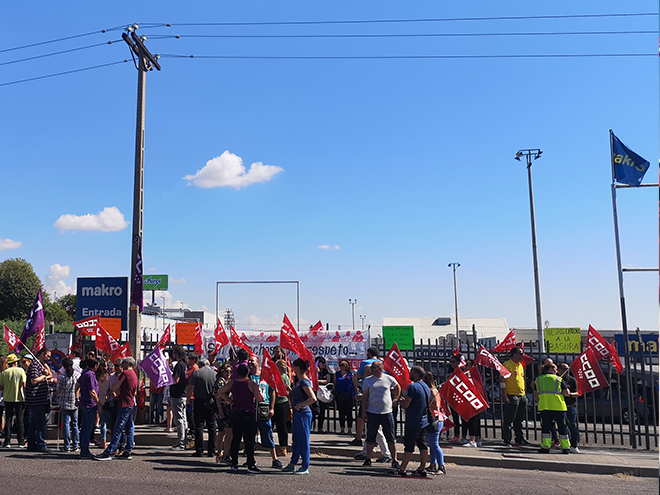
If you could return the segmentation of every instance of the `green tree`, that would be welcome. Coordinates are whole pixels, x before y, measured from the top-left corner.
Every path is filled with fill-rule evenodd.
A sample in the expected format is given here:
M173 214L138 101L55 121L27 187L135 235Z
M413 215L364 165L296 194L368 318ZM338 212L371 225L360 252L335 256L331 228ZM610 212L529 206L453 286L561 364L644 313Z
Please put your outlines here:
M64 309L72 321L76 319L77 303L77 298L76 294L69 294L58 298L56 302Z
M42 289L42 284L33 269L32 265L23 259L17 258L13 259L8 259L0 263L0 320L20 320L28 317L39 289Z

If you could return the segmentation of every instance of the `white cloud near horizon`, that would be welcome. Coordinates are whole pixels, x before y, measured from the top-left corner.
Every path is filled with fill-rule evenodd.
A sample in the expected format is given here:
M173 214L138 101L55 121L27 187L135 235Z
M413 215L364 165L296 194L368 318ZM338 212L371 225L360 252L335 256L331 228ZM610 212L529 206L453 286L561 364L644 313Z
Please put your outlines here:
M68 265L63 266L59 264L50 265L49 273L45 284L46 288L54 297L56 292L58 298L68 294L75 294L75 287L67 285L64 279L68 278L70 274L70 266Z
M169 278L168 276L168 279L169 283L176 284L182 284L186 283L186 279L183 277L182 277L178 279L174 278Z
M79 216L72 214L65 214L59 217L54 226L62 232L69 230L74 231L90 231L113 232L121 231L129 225L118 208L114 207L107 207L97 214L88 214Z
M325 250L339 250L342 248L338 245L334 245L334 246L327 244L323 245L319 245L318 248L318 249Z
M0 238L0 251L10 249L16 249L22 246L22 242L9 239Z
M151 272L157 272L158 270L158 268L149 268L148 271Z
M201 188L232 187L239 189L257 183L266 182L272 179L274 176L283 171L281 167L269 165L265 165L261 162L256 162L251 164L250 169L246 171L242 158L226 150L222 154L208 161L204 167L193 175L188 175L183 178L188 181L188 185L194 185Z

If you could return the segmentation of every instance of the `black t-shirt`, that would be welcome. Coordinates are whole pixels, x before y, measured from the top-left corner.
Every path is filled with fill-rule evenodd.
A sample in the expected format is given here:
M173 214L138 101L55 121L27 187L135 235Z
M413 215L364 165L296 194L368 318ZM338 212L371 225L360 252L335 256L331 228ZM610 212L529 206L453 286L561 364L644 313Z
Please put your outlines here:
M574 377L568 374L567 374L562 377L562 381L567 387L571 392L577 392L577 385L576 381ZM565 402L567 406L572 405L576 403L577 399L576 397L564 397Z
M188 384L186 376L187 369L187 365L183 360L176 363L173 373L173 377L176 381L177 376L179 379L178 383L172 384L170 387L170 397L175 398L180 398L184 396L186 388Z

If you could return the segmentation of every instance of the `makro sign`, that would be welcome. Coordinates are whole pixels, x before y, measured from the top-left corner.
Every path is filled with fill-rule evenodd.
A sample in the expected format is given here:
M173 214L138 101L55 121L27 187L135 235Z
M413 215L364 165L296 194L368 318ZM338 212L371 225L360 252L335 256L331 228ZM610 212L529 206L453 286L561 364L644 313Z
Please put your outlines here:
M121 319L121 330L127 330L128 299L128 277L108 277L104 278L77 278L77 305L76 320L80 320L92 316L98 315L103 318L116 318Z
M159 290L160 291L168 290L168 275L146 275L143 280L143 290L146 291L150 290L153 291Z

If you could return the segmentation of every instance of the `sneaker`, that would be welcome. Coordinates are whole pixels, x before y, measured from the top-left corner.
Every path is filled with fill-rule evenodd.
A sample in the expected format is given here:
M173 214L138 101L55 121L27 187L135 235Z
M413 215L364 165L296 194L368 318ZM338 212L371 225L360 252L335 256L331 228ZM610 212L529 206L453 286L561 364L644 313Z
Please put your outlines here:
M529 442L525 439L523 439L519 442L517 442L517 445L521 446L530 447L528 446L533 446L533 444Z
M226 456L221 459L221 464L230 465L232 464L231 458L228 456Z
M361 439L356 438L349 442L349 445L354 446L362 446L363 444L363 443Z
M272 461L272 468L279 468L279 469L283 468L283 465L280 460L277 459Z
M467 443L461 445L464 447L472 448L476 448L477 446L476 442L472 441L468 441Z
M76 446L78 447L75 447L71 450L74 452L80 452L80 447Z
M562 453L565 454L569 454L571 453L571 449L569 448L565 449L562 449Z
M394 477L406 477L407 475L407 473L406 472L401 470L402 469L395 469L388 471L388 475Z
M183 447L179 445L176 445L172 447L171 450L176 451L185 451L185 447Z
M114 458L116 459L125 460L132 460L132 457L131 452L125 451L120 455L118 455Z
M575 447L571 447L570 449L570 453L580 453L580 451L578 447L577 446Z
M94 460L100 461L111 460L112 458L110 454L104 451L104 452L93 457Z
M80 457L83 459L96 459L96 458L93 454L89 453L90 454L80 454Z
M370 467L372 466L372 462L371 459L367 458L368 459L365 459L363 464L361 465L364 467Z
M428 466L427 466L425 470L429 475L437 475L438 473L438 468L436 464L432 464Z
M482 447L482 442L483 441L479 440L476 442L476 446L478 447Z
M248 467L247 472L250 474L261 474L262 472L255 464L254 466Z
M438 467L438 471L437 469L436 474L441 475L446 475L446 469L445 465L441 465Z
M400 468L400 465L398 461L394 460L393 460L391 464L391 468L397 470Z
M560 447L560 442L558 440L554 440L556 441L553 441L552 446L555 447Z
M460 445L465 445L469 443L469 440L465 438L461 438L458 443Z
M503 440L502 443L503 446L508 447L512 446L512 444L510 440Z
M413 476L418 477L424 478L427 477L427 473L426 471L419 468L415 470L412 473Z
M70 448L66 447L60 447L59 451L62 452L70 452L71 450Z
M355 461L356 460L363 460L367 459L367 457L366 455L362 453L359 453L354 456Z
M290 473L294 473L295 471L295 465L290 464L288 465L282 469L283 472Z
M546 454L550 453L550 449L548 448L542 448L544 447L540 448L540 452Z
M344 435L345 433L345 432L344 428L341 428L339 433L340 435Z
M11 447L11 445L9 444L4 444L3 443L2 448L10 449Z
M303 469L301 468L295 471L294 472L295 475L309 475L309 469Z
M203 455L203 453L199 452L194 452L192 455L192 457L202 457Z
M378 463L390 463L392 460L393 459L389 456L384 456L379 458L375 461Z
M232 473L233 472L238 472L238 470L239 470L237 465L232 465L230 469Z

